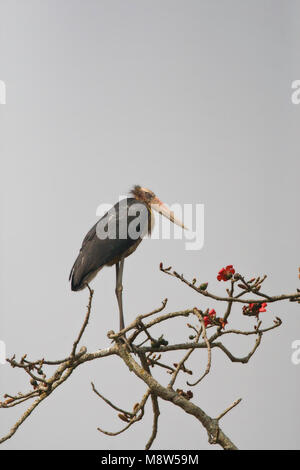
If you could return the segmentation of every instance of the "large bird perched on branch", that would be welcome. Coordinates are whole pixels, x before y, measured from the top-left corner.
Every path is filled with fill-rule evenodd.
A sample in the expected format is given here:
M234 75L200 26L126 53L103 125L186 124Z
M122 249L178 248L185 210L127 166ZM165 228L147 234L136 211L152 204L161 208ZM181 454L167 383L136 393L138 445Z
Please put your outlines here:
M119 306L120 322L120 330L124 328L124 322L122 300L122 280L124 263L124 259L134 252L146 234L151 234L154 224L153 209L166 217L175 224L185 228L182 222L176 219L173 212L150 190L137 185L131 190L131 197L122 200L113 206L91 229L84 238L79 254L71 270L70 277L72 291L78 291L84 289L104 266L109 266L116 265L116 288L115 290Z

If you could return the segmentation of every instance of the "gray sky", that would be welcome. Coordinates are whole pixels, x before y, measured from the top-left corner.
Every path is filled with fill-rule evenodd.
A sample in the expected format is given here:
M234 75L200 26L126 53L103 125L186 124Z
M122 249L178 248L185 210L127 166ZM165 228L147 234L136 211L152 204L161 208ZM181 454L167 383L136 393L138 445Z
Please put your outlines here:
M292 292L300 285L297 279L299 239L299 139L300 107L291 103L291 82L300 78L300 1L267 0L222 1L74 0L1 0L0 5L0 77L7 85L7 105L0 105L1 199L0 339L6 341L8 355L28 353L31 358L47 357L56 359L67 354L84 318L87 292L71 293L67 278L83 238L96 219L96 209L102 202L113 203L135 183L151 188L164 202L205 204L205 245L201 251L186 251L183 241L146 240L125 263L124 282L125 321L156 308L164 297L169 297L168 311L207 304L194 292L158 271L160 260L191 277L210 282L210 289L222 293L224 288L216 279L217 270L229 263L247 275L268 273L266 288L272 293ZM300 338L299 305L284 303L270 306L265 316L269 325L277 314L285 321L281 328L265 336L262 345L248 365L234 364L214 350L212 372L194 392L194 402L214 417L240 396L244 401L223 420L223 429L240 448L300 448L298 427L300 366L291 364L292 341ZM112 449L143 448L151 432L152 418L149 406L144 421L117 438L102 436L95 427L117 431L123 424L89 389L92 379L100 392L127 409L140 399L146 388L115 357L83 366L39 408L2 449L53 449L57 448ZM90 351L108 345L107 331L118 327L118 315L114 292L115 272L112 268L103 270L94 282L95 294L92 318L83 342ZM210 448L205 430L180 410L162 402L159 433L153 449ZM0 391L11 393L28 389L24 373L0 365ZM4 435L23 410L1 410L0 431ZM243 356L252 345L251 339L230 338L228 345L236 354ZM182 335L184 321L175 320L166 332L167 340L176 342ZM206 366L205 352L195 352L189 365L200 372ZM233 326L253 325L253 321L242 318L240 308L236 308L232 317ZM177 385L185 386L184 376ZM163 371L157 377L167 380Z

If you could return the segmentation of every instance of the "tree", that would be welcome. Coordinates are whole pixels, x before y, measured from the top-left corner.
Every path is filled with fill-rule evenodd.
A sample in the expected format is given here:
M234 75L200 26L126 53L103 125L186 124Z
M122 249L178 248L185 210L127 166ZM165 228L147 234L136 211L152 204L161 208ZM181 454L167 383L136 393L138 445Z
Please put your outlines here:
M163 313L167 304L166 298L159 308L149 313L137 316L134 321L120 332L109 331L107 335L112 342L110 347L91 352L83 345L78 352L78 347L88 324L91 312L94 291L89 287L89 300L83 324L68 356L59 360L49 360L44 358L36 360L29 360L26 353L18 362L14 356L7 360L13 368L21 368L29 377L31 390L14 395L4 394L4 401L0 402L0 408L11 408L27 401L34 400L25 412L6 435L0 439L0 444L11 438L36 408L54 392L56 388L62 385L78 367L89 361L93 361L110 356L117 356L141 380L146 384L146 391L140 401L134 404L131 411L125 410L114 404L100 393L92 382L92 389L95 394L114 410L118 412L119 418L126 423L119 432L111 432L98 428L99 432L112 436L118 436L143 418L147 400L151 399L153 414L153 426L151 435L146 445L146 449L150 449L156 437L160 412L159 399L166 400L196 418L208 433L208 439L211 444L218 444L224 449L238 449L220 427L220 422L223 417L241 402L241 398L234 401L229 407L214 418L208 416L202 408L192 401L193 395L191 388L199 385L210 372L212 359L211 352L213 348L218 348L232 361L247 364L260 345L264 334L278 328L283 322L276 316L272 325L263 327L262 315L270 304L286 300L300 304L300 288L294 294L269 295L260 290L267 276L255 277L248 280L230 265L220 270L217 277L220 282L229 282L225 296L216 295L208 291L208 282L198 284L196 279L189 281L170 267L165 268L160 263L160 271L182 282L202 296L218 303L223 307L224 313L222 317L218 317L215 309L208 309L204 311L197 307L189 308L177 312ZM151 334L153 326L165 324L179 317L189 318L187 325L190 340L171 345L162 335L155 339ZM187 381L188 390L177 389L175 384L179 374L193 375L193 371L185 365L193 352L199 349L205 350L207 357L205 369L195 381ZM221 341L228 335L252 336L255 340L252 348L245 357L236 357ZM233 328L230 316L234 305L240 309L240 314L249 317L254 317L256 321L254 327L245 331ZM170 363L165 359L166 353L172 351L183 351L183 355L179 363ZM154 377L156 368L164 368L168 374L168 383L161 383Z

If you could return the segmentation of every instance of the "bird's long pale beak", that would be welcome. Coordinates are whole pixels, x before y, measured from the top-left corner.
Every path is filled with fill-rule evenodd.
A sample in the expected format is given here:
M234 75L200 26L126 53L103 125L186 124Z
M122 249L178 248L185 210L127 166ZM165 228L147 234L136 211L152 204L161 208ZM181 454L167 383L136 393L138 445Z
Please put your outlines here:
M184 229L189 230L184 225L182 221L181 221L175 217L173 211L172 211L161 201L156 197L151 206L153 209L167 218L172 222L177 225L183 228Z

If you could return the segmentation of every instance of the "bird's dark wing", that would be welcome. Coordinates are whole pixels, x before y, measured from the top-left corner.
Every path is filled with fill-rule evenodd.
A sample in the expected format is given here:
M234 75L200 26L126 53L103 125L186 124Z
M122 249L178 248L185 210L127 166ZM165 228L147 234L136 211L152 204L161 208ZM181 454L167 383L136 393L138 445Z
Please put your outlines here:
M96 235L96 229L98 222L98 220L96 223L90 230L86 235L82 243L82 245L80 251L80 252L71 269L69 277L69 281L70 281L74 271L75 266L78 261L80 254L87 243L93 239Z
M148 207L132 198L122 200L118 203L103 216L91 229L84 238L79 254L72 268L70 275L72 290L79 290L84 288L88 278L98 271L103 266L119 260L128 250L133 249L135 245L138 245L142 237L147 233L149 220Z

